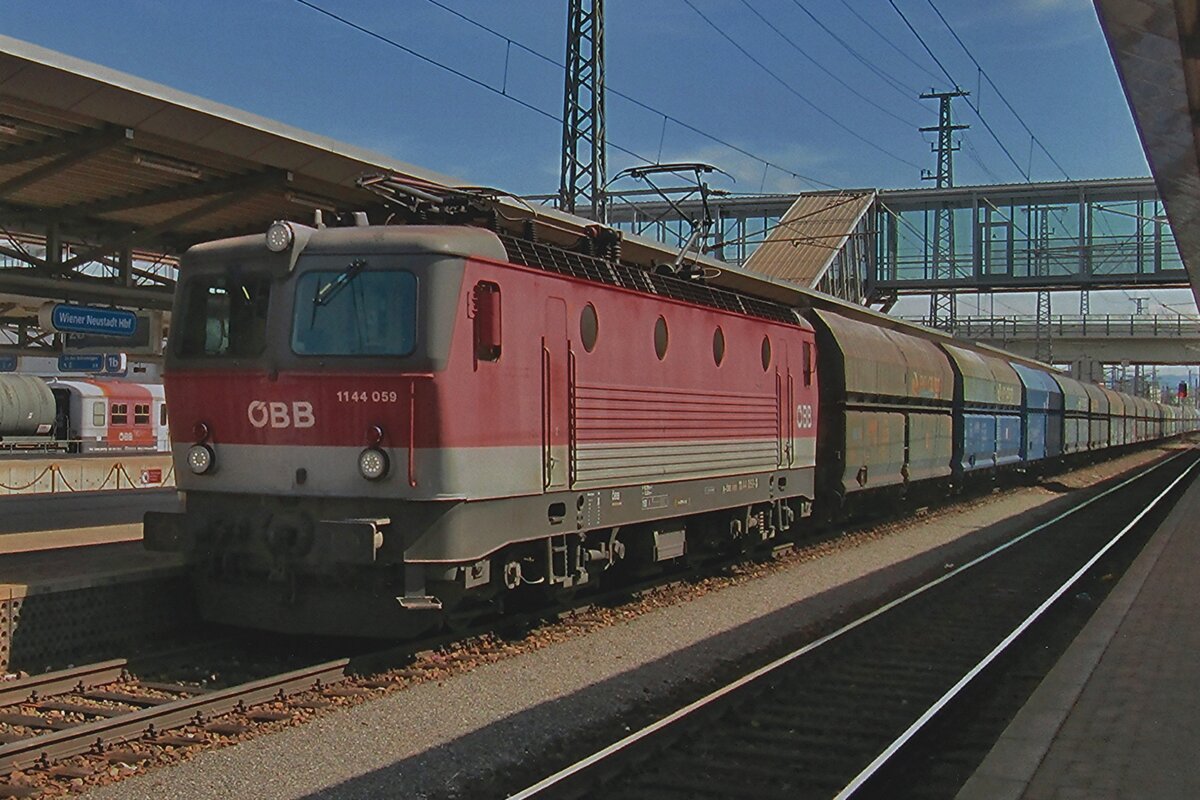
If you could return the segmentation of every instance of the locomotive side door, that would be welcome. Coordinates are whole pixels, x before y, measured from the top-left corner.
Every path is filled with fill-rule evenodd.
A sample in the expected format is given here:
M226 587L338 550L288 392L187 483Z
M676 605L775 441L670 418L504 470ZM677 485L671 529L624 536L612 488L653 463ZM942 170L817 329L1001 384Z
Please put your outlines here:
M568 478L568 346L566 328L566 305L564 299L551 297L546 300L542 344L542 460L544 489L565 488Z
M794 389L788 342L780 340L776 346L776 364L775 369L777 460L777 467L788 467L792 464L794 448L794 420L795 412Z
M781 416L785 428L784 432L786 443L786 457L782 466L787 467L795 467L795 459L796 447L795 436L798 410L796 396L793 367L791 360L792 348L788 347L786 353L787 357L786 366L786 404L783 409Z

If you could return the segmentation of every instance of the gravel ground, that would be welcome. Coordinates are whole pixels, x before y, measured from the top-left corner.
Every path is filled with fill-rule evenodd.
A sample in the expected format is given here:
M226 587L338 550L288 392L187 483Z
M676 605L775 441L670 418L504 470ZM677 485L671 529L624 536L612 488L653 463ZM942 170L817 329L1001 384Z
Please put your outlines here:
M961 558L966 551L1049 513L1052 505L1070 501L1063 494L1142 464L1164 452L1154 448L1056 478L1045 487L1021 488L926 515L910 522L885 525L817 559L798 560L760 577L575 636L434 682L423 683L323 718L219 750L204 751L185 763L154 770L90 792L91 798L208 798L212 797L317 798L426 797L455 790L476 796L492 796L498 789L478 783L490 773L552 751L563 739L612 724L673 693L704 682L723 669L886 588Z

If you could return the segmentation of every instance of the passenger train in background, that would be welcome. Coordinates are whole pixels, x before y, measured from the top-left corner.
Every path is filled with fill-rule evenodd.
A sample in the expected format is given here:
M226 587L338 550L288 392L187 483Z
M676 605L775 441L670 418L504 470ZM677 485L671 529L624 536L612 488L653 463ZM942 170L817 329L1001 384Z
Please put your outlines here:
M500 229L493 225L395 225L315 229L281 221L266 232L195 246L183 257L164 372L178 485L187 499L184 512L147 514L145 545L190 556L203 614L216 621L276 631L390 637L414 634L478 610L497 610L519 592L567 592L595 582L607 571L641 573L682 559L772 547L865 503L957 488L1005 470L1027 469L1197 430L1195 409L1162 405L1076 381L1039 365L834 304L798 308L714 287L701 278L644 269L621 260L615 232L592 229L574 246L555 246Z
M0 453L43 451L82 453L166 452L169 448L167 417L163 387L159 384L144 384L113 379L55 378L45 379L30 375L0 374Z

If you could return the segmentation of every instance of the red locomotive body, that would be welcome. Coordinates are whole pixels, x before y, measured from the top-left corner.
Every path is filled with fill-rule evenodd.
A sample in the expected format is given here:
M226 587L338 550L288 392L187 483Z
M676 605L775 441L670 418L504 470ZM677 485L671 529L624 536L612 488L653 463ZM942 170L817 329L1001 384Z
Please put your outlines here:
M570 590L623 563L643 568L706 550L768 542L812 507L818 405L812 328L786 308L745 301L679 278L620 275L620 265L560 251L539 262L537 246L507 242L479 228L407 226L310 230L277 224L267 236L244 237L192 248L183 264L165 377L179 485L186 493L186 513L147 517L148 546L187 552L203 564L196 572L203 607L212 619L284 630L382 635L420 631L442 620L432 609L469 609L495 603L524 586ZM287 241L274 253L272 234Z

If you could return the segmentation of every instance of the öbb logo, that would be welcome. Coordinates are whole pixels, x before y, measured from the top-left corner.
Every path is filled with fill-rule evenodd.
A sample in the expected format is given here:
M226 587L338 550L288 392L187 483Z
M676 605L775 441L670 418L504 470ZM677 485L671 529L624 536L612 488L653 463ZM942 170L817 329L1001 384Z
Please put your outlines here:
M247 416L250 423L256 428L294 428L299 429L314 427L315 419L311 402L305 401L282 402L254 400L250 402L247 408Z

